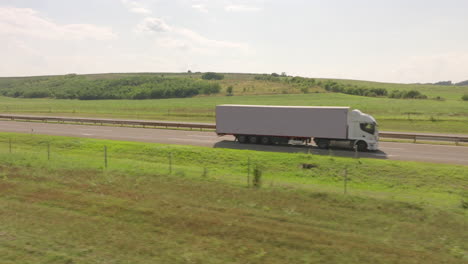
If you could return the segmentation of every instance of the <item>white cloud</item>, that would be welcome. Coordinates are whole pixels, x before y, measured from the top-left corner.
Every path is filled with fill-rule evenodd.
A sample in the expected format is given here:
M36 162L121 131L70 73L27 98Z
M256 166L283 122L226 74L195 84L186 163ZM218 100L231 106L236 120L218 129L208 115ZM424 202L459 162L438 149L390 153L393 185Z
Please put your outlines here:
M143 32L141 33L150 32L170 32L174 30L174 29L165 23L164 20L157 18L153 17L149 17L144 19L141 23L137 25L137 32Z
M205 5L201 4L196 4L192 5L192 7L193 8L201 12L206 13L208 12L208 10Z
M139 2L132 0L121 0L122 4L131 12L144 15L148 15L152 13L151 11L142 4Z
M225 6L225 10L229 12L257 12L261 10L261 8L252 6L242 5L237 5L232 4Z
M4 35L11 36L16 35L32 37L44 39L52 39L57 40L61 39L80 40L89 39L104 40L116 38L116 35L110 28L98 26L90 24L68 24L62 25L42 16L33 9L25 8L0 7L0 35Z
M236 50L247 51L249 46L243 43L242 43L209 39L194 31L186 28L168 25L163 19L151 17L143 20L137 27L136 31L139 33L144 33L157 34L158 37L156 41L159 44L167 48L177 48L186 50L190 49L199 51L214 48L224 48Z
M141 7L133 7L135 8L131 8L130 11L134 13L144 14L146 15L151 14L151 11L148 9Z

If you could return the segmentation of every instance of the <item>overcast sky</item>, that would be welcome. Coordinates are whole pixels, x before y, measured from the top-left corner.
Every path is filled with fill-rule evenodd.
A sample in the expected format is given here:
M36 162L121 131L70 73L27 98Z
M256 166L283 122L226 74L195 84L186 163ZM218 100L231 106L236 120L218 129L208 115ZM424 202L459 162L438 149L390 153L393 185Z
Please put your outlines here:
M201 71L269 73L274 72L311 77L327 77L394 82L431 82L443 80L463 81L468 79L468 0L288 0L39 0L0 0L0 76L13 76L80 73L125 72L162 72Z

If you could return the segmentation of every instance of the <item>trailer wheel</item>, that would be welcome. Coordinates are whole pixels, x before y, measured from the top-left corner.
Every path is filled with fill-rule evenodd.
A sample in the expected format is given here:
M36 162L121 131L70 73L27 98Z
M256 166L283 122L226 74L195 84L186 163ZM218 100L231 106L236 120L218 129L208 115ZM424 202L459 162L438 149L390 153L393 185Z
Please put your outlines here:
M363 141L359 141L356 143L356 147L358 151L363 152L367 151L368 149L367 143Z
M249 139L249 143L253 144L257 144L258 142L258 137L256 136L249 136L248 141Z
M261 144L266 145L270 144L271 140L270 137L264 136L263 138L262 136L260 140Z
M316 142L316 143L318 147L318 148L323 149L328 149L330 144L329 140L323 139L318 139Z
M237 139L239 142L239 143L243 143L242 144L247 142L247 136L243 135L239 135L238 134Z

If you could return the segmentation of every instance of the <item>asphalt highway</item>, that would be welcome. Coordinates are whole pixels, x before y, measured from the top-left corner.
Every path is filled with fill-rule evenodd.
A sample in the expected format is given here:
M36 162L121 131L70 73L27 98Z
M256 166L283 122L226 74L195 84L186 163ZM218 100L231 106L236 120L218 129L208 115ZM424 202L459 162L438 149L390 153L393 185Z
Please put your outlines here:
M354 157L355 153L351 150L340 148L333 148L331 151L327 150L321 150L314 146L281 146L240 144L234 141L234 137L230 136L219 137L213 132L159 129L102 126L63 124L7 121L0 121L0 132L32 133L37 134L105 139L171 144L201 146L219 148L244 149L261 151L282 152L299 152L323 155L330 155L348 157ZM400 143L380 142L379 151L358 153L359 157L396 160L416 161L453 164L468 165L468 147L459 146L404 143Z

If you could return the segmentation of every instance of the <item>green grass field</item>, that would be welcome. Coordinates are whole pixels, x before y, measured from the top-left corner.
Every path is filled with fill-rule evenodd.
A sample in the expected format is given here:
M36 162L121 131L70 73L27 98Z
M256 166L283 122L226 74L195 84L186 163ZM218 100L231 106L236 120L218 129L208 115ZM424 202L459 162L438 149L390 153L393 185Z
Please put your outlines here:
M275 153L182 146L7 133L0 133L0 254L3 263L204 263L465 263L468 259L467 234L463 231L467 226L468 172L464 166L365 159L352 159L301 154ZM248 156L251 160L250 167L260 166L263 173L261 189L247 188ZM104 168L103 146L108 146L108 169ZM348 172L347 195L343 194L345 168ZM301 169L303 163L315 165L313 169ZM172 173L169 173L169 158L172 152ZM8 152L10 138L12 142L12 153ZM50 161L47 154L48 143L50 147Z
M334 93L326 93L321 87L311 87L308 94L301 93L300 87L284 82L277 82L254 80L254 74L226 74L226 78L220 82L223 90L221 94L210 96L200 96L192 98L163 99L155 100L89 100L28 99L0 97L0 112L7 113L45 115L97 117L139 119L165 120L203 122L214 122L214 109L217 104L253 104L327 106L349 106L374 116L378 120L381 130L468 134L468 102L461 100L461 96L468 92L468 87L383 83L347 80L333 80L335 81L370 88L384 88L388 90L410 90L415 89L432 98L439 96L446 100L419 100L356 96ZM139 74L114 74L86 75L91 79L107 79L134 76ZM200 74L165 73L156 75L185 78L189 76L193 78L200 78ZM234 96L225 96L225 88L233 86ZM13 78L0 78L0 83L6 83ZM328 79L315 79L323 82Z

